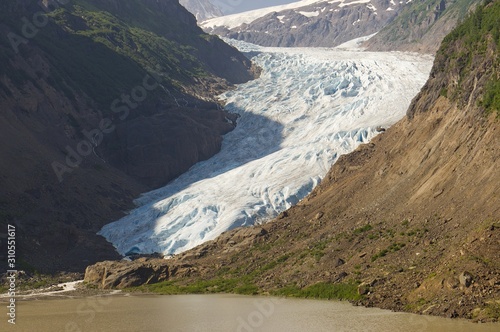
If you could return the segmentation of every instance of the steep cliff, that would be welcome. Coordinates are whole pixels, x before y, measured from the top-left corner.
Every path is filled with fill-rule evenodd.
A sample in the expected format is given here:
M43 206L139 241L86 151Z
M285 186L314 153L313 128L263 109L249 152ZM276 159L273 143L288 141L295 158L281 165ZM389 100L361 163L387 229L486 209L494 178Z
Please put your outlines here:
M252 228L233 230L170 261L171 266L183 264L190 268L177 277L171 274L167 283L143 287L143 289L171 293L187 291L192 287L205 292L230 291L242 293L268 292L279 295L306 296L349 299L365 305L427 314L469 318L484 321L500 319L500 277L500 147L499 130L500 98L500 1L494 1L479 9L446 37L438 53L428 82L413 101L406 117L371 142L352 153L341 157L326 177L310 196L269 223ZM90 281L105 264L88 268Z
M112 247L95 234L104 224L120 217L139 193L166 183L188 169L193 164L218 152L223 135L234 128L234 117L220 109L212 97L235 83L245 82L253 77L251 63L240 53L217 38L203 33L196 25L196 19L175 0L111 0L99 1L87 0L63 1L45 0L38 4L32 1L5 1L0 4L0 103L2 111L0 115L0 217L3 230L9 222L18 228L18 267L43 271L66 270L82 270L88 263L116 256Z

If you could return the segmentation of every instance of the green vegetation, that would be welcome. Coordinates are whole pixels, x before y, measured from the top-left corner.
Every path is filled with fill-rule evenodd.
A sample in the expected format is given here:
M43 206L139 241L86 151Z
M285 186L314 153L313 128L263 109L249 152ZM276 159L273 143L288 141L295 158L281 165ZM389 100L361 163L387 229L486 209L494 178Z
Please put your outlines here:
M420 238L424 236L424 234L428 232L428 229L420 230L422 229L418 228L416 229L410 229L406 234L406 235L410 237L415 236ZM403 233L404 236L405 233Z
M498 77L493 77L489 83L486 87L481 105L487 110L492 111L496 111L498 116L500 117L500 81Z
M252 248L252 250L258 250L262 252L266 252L270 250L272 248L272 244L268 242L263 242L261 243L255 244Z
M497 321L500 320L500 303L496 302L492 302L487 304L484 310L487 317L487 318L497 320Z
M75 100L74 95L83 92L107 112L113 100L141 84L147 73L156 73L162 77L164 86L178 92L193 83L193 78L209 77L210 67L206 62L207 54L201 50L205 47L210 52L214 40L204 34L195 24L189 24L174 11L170 12L168 8L154 11L141 0L126 0L117 7L113 3L93 0L75 0L47 14L50 18L49 24L39 31L35 38L31 39L29 45L39 47L52 65L49 73L36 73L37 77L31 77L12 62L16 56L5 34L0 37L0 60L4 65L0 66L0 75L4 74L17 86L22 86L27 81L36 83L37 79L44 78L56 89L63 92L71 100ZM13 9L11 4L2 4L0 9L10 15L0 14L3 23L11 27L15 33L21 34L21 22L11 17L31 17L30 11L40 10L39 6L33 6L25 11L20 7ZM9 95L10 90L0 84L0 94ZM31 52L30 48L20 47L21 52ZM159 89L149 93L156 94L162 93Z
M166 295L195 294L232 293L247 295L255 295L259 293L259 289L254 283L248 282L242 282L242 280L237 278L227 279L218 278L218 279L200 281L187 285L182 285L181 281L169 281L148 285L144 285L127 289L132 292L145 292ZM357 292L358 283L353 281L349 281L351 282L334 284L330 283L318 283L301 289L294 285L292 285L277 289L271 292L272 295L279 296L324 299L351 300L358 300L362 298Z
M490 300L483 307L479 307L473 310L472 313L472 318L476 321L498 321L500 318L500 301Z
M287 286L273 291L272 295L278 296L295 297L307 298L324 299L351 300L358 300L363 297L357 293L358 284L359 283L352 281L345 283L338 283L334 284L321 282L301 289L294 285Z
M428 302L428 301L423 298L421 298L415 302L410 303L405 305L405 310L411 312L417 312L421 310L422 310L423 306L424 306L429 303Z
M500 77L499 73L500 65L500 2L488 0L483 5L479 5L476 10L472 13L455 29L445 38L437 55L440 61L445 63L443 70L446 72L459 72L460 78L456 90L452 93L451 98L456 99L468 99L467 97L470 92L471 87L466 87L467 92L462 85L464 79L470 75L471 71L476 69L487 58L492 58L492 62L487 64L483 76L488 77L488 81L485 85L482 97L479 101L479 105L489 112L496 112L500 116ZM450 96L448 88L446 95Z
M309 247L309 254L315 258L316 262L317 262L325 255L324 251L326 248L329 242L330 241L324 240L325 241L320 241Z
M235 294L252 295L259 294L261 291L258 285L258 280L263 278L264 274L269 271L288 261L293 254L281 256L275 260L256 268L250 265L240 266L236 268L222 267L218 272L215 278L207 280L200 280L190 283L186 279L182 279L162 282L153 284L130 288L127 290L133 292L143 292L167 295L192 294L235 293ZM324 299L357 300L361 298L357 291L358 282L352 281L344 283L319 283L304 288L300 288L295 285L289 285L272 291L271 295ZM326 242L319 241L316 248L320 248L324 246Z
M442 12L435 10L440 7L441 0L422 0L420 1L414 1L409 5L407 5L391 24L382 29L376 38L382 40L391 42L408 43L416 42L432 29L433 25L428 22L433 21L436 15L461 18L465 16L469 7L473 0L457 0L447 4Z
M356 229L353 232L353 234L356 235L372 230L374 228L369 224L368 224L364 226Z
M139 291L156 293L161 294L193 294L216 293L232 293L250 295L259 293L259 289L256 285L257 278L267 271L271 270L289 259L290 255L283 255L275 260L250 271L250 266L240 266L234 270L227 267L222 267L217 273L217 278L206 280L198 281L194 283L186 285L184 280L168 281L150 285L145 285L130 289L132 291L136 290Z
M226 279L218 278L218 279L198 281L192 284L187 285L183 285L178 281L167 281L149 285L144 285L128 289L128 290L133 292L136 291L147 292L165 295L194 294L225 293L234 293L246 295L258 294L258 289L256 285L251 283L245 283L237 279Z
M157 33L147 30L148 26L141 26L130 18L130 10L122 10L119 15L106 11L105 5L98 8L92 5L93 1L76 1L69 6L56 10L50 14L55 24L46 27L35 40L41 48L53 57L52 62L57 64L54 75L56 88L64 90L66 85L77 87L103 106L108 107L112 101L126 91L141 83L147 72L159 72L168 73L168 77L164 75L165 84L178 85L189 81L194 77L208 76L202 63L195 55L196 49L190 44L195 44L196 40L204 41L197 32L189 35L187 31L183 32L182 43L166 37L172 35L163 33L174 28L172 19L160 13L155 14L157 21L151 17L144 22L154 22ZM138 15L148 9L136 1L128 1ZM162 30L158 25L158 21L163 23ZM55 37L62 34L66 36L63 38Z
M400 250L406 246L406 244L402 243L393 243L387 248L382 250L376 254L371 257L371 261L373 262L379 258L386 256L387 254L392 252L396 252Z

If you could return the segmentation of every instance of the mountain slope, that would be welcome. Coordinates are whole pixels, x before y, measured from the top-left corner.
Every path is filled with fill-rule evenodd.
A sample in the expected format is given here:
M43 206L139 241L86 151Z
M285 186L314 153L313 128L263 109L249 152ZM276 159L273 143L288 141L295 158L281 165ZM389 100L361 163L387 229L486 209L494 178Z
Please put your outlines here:
M187 291L192 287L204 292L230 291L244 293L270 292L278 295L334 297L354 300L365 305L451 317L462 317L485 321L499 319L500 281L500 178L499 97L500 1L494 1L471 16L445 39L437 55L429 80L410 106L406 117L370 143L339 159L322 182L310 196L272 222L257 227L237 229L224 234L217 239L176 257L167 263L171 272L168 282L142 288L169 293ZM86 280L110 287L116 279L133 286L133 270L145 263L130 264L127 277L111 272L106 279L101 272L111 264L106 262L87 268Z
M226 37L245 41L264 46L280 46L285 47L298 46L302 47L311 46L333 47L352 39L373 34L377 32L393 20L405 5L405 3L385 0L367 0L357 1L339 0L335 1L315 0L304 0L285 5L260 9L243 13L225 16L206 21L201 24L205 31Z
M121 216L138 194L166 183L188 169L193 164L218 152L223 135L234 128L234 118L225 112L213 101L213 96L228 88L231 83L241 83L253 78L250 62L240 53L217 38L205 34L197 27L195 18L175 0L137 0L115 1L76 0L63 7L54 1L43 1L44 7L30 1L2 2L0 32L0 106L0 134L2 141L0 148L0 217L3 228L8 222L18 227L18 257L24 268L46 271L65 270L81 271L89 262L117 256L112 247L95 234L104 224ZM39 17L37 22L22 21L22 17Z
M482 2L479 0L427 0L425 1L415 1L411 2L405 7L394 21L384 28L375 36L370 39L366 44L368 50L375 51L391 51L395 50L424 52L434 54L437 50L442 40L456 25L460 21L464 18L471 8Z
M216 6L208 0L179 0L180 4L190 11L190 12L194 14L198 22L205 21L205 20L223 15L221 9Z

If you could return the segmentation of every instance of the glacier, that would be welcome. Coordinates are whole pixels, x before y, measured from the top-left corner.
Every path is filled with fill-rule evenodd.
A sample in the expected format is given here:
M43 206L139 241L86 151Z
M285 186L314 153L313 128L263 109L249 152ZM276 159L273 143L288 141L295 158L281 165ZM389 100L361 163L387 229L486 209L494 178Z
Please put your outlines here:
M121 219L103 227L99 233L114 245L121 254L158 252L168 255L182 252L214 238L226 231L239 226L248 226L267 221L297 203L313 190L340 155L348 153L377 135L379 127L388 127L403 117L412 99L423 85L429 74L433 60L431 56L399 52L381 53L363 52L352 49L352 43L336 48L266 48L242 42L228 40L263 69L261 76L219 96L228 111L239 114L237 128L224 136L221 151L210 159L196 164L188 171L164 187L144 194L135 201L137 207Z

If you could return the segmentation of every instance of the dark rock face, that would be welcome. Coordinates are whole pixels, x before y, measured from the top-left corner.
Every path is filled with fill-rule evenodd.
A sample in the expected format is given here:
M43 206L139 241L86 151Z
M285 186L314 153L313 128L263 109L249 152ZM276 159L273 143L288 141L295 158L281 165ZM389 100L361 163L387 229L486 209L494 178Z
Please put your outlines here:
M373 0L368 3L343 4L339 2L330 3L326 1L291 10L271 13L252 22L232 29L228 29L224 27L206 28L206 31L227 37L265 46L296 47L333 47L352 39L376 33L395 18L404 5L399 2L393 2L386 0Z
M16 225L18 232L18 255L25 268L43 272L64 271L82 271L93 262L119 258L113 247L95 233L105 224L121 217L132 206L131 201L141 193L165 184L197 162L218 153L223 135L235 127L235 117L222 110L212 98L235 83L246 82L255 76L250 61L235 49L222 42L219 38L203 34L194 17L175 0L154 0L98 1L88 0L100 13L92 24L86 21L92 14L74 4L63 6L57 20L51 19L36 35L19 44L16 53L7 36L14 33L23 38L21 17L30 17L44 9L32 1L1 2L0 7L0 100L0 140L0 226L5 230L7 223ZM94 40L79 33L90 29L99 37ZM99 24L113 25L113 29L101 29ZM144 97L144 81L150 88ZM113 112L115 99L122 100L117 106ZM144 21L150 11L156 15ZM133 33L139 30L143 33L138 37Z
M171 107L149 117L139 117L118 125L116 129L103 144L101 149L103 155L107 156L107 161L136 179L140 182L152 187L157 187L178 176L187 170L196 162L207 159L219 151L222 141L222 136L234 128L233 122L225 121L227 114L217 109L217 104L206 104L207 109L194 109L187 107Z

